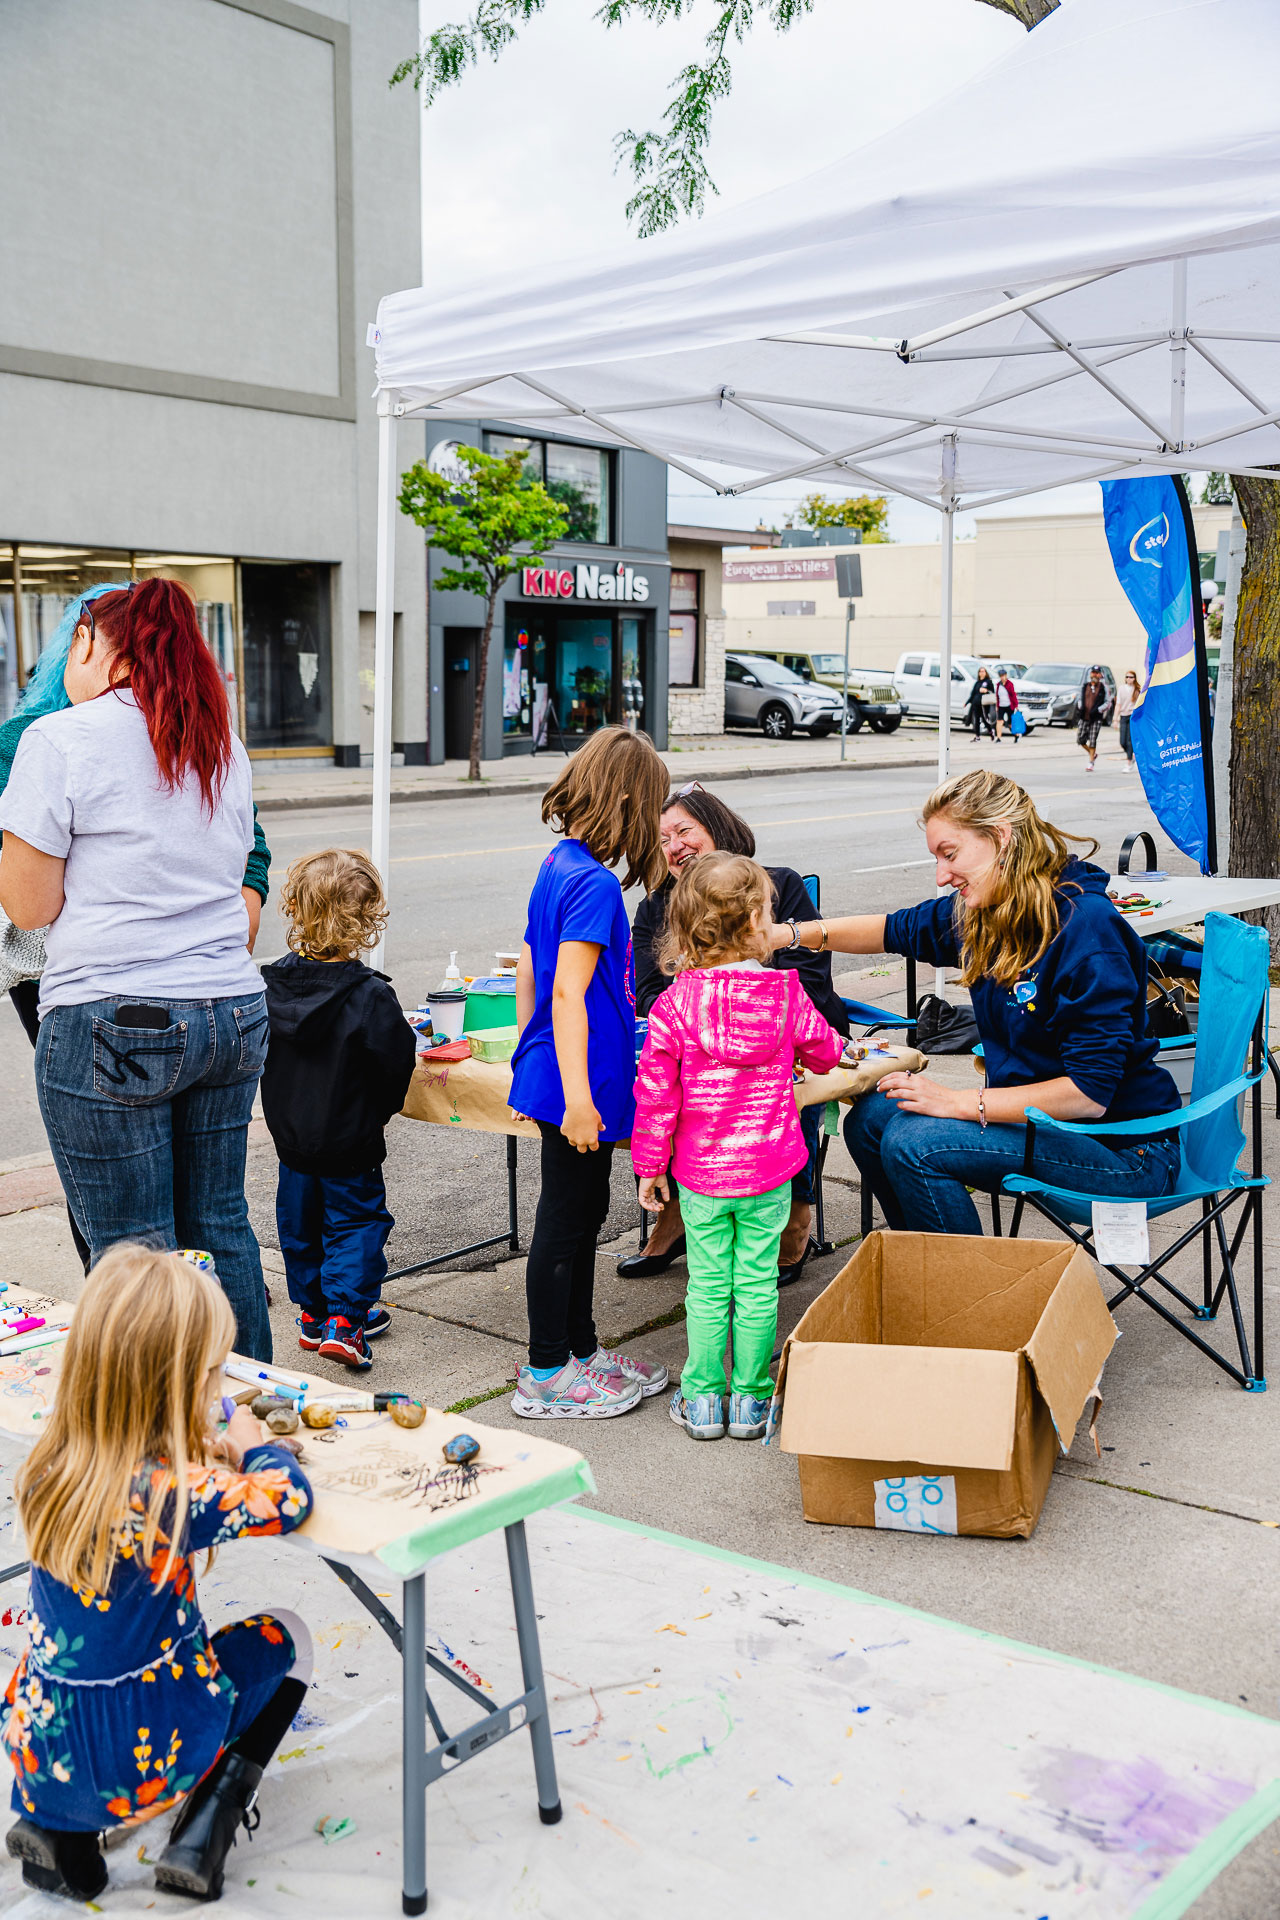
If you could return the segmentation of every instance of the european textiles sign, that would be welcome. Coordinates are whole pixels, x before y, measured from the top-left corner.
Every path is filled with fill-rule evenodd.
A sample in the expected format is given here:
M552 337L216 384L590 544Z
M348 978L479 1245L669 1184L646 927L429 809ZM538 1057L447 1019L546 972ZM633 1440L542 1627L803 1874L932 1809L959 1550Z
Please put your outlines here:
M1198 570L1192 567L1182 493L1172 477L1157 477L1101 482L1106 534L1120 584L1147 632L1147 648L1140 693L1130 718L1132 745L1143 787L1156 818L1175 845L1198 862L1202 873L1212 872L1213 849L1207 797L1203 683L1208 673L1197 631Z

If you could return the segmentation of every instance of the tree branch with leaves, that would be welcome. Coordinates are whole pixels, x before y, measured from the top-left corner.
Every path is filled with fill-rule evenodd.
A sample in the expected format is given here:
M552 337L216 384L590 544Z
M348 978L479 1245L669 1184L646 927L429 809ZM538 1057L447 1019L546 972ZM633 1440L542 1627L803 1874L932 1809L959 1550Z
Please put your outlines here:
M522 566L543 564L546 549L564 537L569 527L569 514L525 468L525 452L520 448L504 456L492 456L474 447L460 446L456 456L467 472L465 482L433 471L424 460L404 472L399 498L400 510L426 530L429 544L463 564L441 569L433 583L439 590L468 592L483 599L485 610L476 671L468 779L479 780L488 667L497 602L504 582Z

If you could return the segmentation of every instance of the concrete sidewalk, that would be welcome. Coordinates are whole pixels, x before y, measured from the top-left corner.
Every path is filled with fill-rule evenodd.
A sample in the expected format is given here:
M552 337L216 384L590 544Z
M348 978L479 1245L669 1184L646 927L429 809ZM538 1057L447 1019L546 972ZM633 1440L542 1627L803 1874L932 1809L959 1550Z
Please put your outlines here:
M697 779L715 783L819 772L866 774L909 768L933 769L938 761L936 728L906 724L891 736L863 732L848 737L845 760L841 762L839 735L818 741L799 736L777 742L749 732L675 741L663 754L675 785ZM465 761L449 761L438 767L392 768L392 802L443 800L488 795L541 794L566 765L564 755L552 752L482 762L480 782L469 782ZM371 804L372 769L345 769L315 762L257 760L254 764L255 797L260 813ZM1047 761L1084 765L1072 732L1040 730L1019 744L1001 743L1013 772L1020 763L1033 767ZM991 742L975 746L969 733L952 730L951 755L955 772L990 763ZM1112 758L1104 738L1102 754Z

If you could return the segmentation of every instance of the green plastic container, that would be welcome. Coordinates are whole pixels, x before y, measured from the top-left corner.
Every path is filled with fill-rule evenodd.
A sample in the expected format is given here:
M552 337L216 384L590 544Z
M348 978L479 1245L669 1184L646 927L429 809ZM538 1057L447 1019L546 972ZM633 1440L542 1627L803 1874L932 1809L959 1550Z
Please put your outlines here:
M469 1034L468 1040L472 1057L485 1062L494 1063L510 1062L519 1039L518 1028L512 1025L507 1027L483 1029Z
M464 1034L496 1028L515 1027L515 982L491 982L486 980L472 983L468 989L464 1025Z

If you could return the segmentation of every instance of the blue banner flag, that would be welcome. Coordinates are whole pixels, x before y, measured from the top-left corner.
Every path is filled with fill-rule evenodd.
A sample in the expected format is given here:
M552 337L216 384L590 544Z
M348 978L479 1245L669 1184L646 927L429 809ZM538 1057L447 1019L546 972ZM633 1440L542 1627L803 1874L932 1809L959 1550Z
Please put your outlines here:
M1105 530L1119 582L1148 634L1145 662L1130 725L1134 756L1148 801L1160 825L1178 848L1197 861L1203 874L1212 872L1214 834L1209 812L1206 742L1207 720L1206 665L1200 628L1199 581L1188 539L1189 510L1184 510L1185 491L1169 475L1102 482Z

